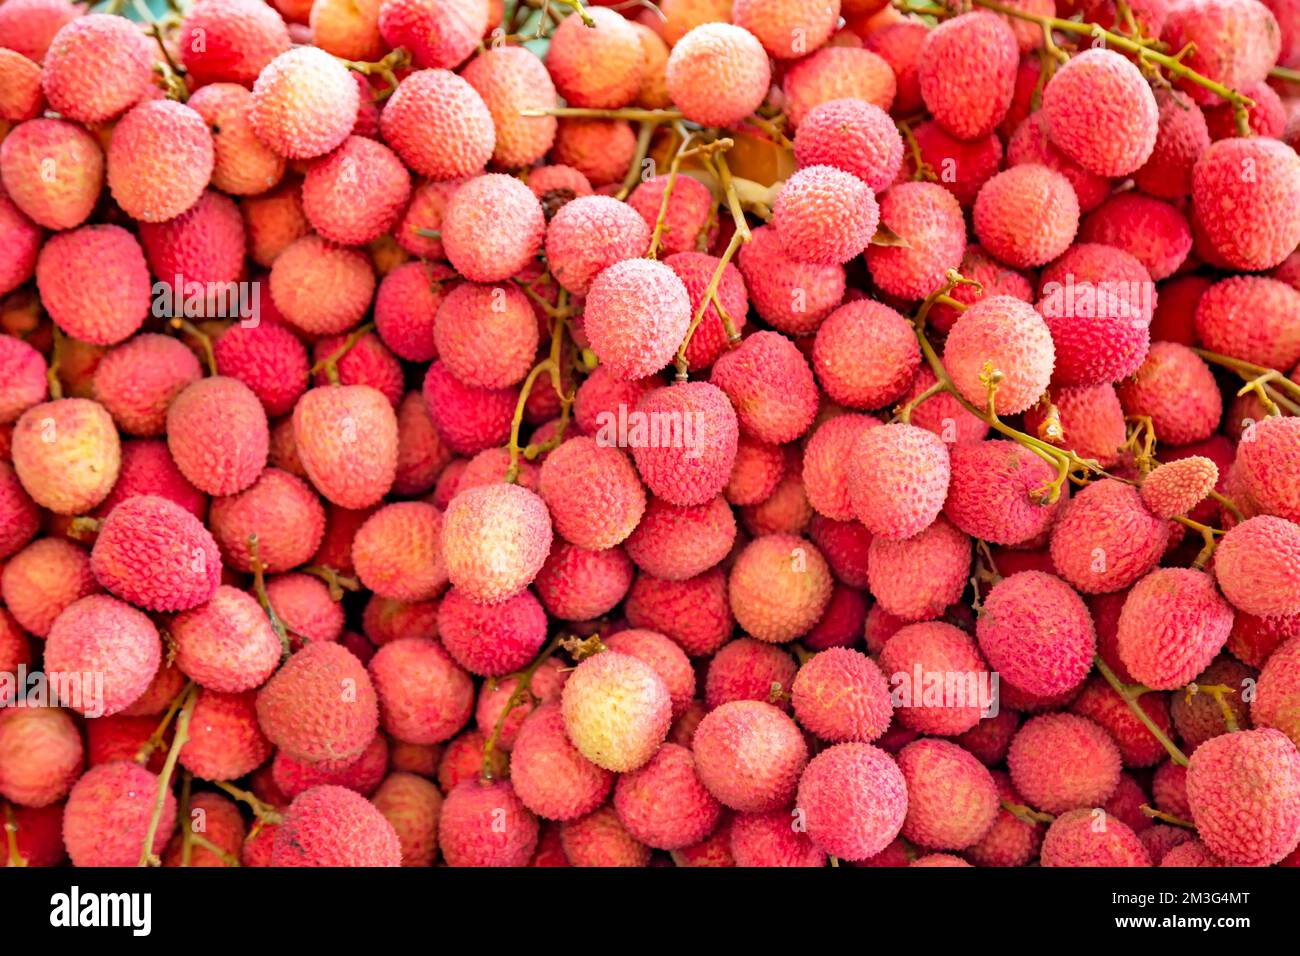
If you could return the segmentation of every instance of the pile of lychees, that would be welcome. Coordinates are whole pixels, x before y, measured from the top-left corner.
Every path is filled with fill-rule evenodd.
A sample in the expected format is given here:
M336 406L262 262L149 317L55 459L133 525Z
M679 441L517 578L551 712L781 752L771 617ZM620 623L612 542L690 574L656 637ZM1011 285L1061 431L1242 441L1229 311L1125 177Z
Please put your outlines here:
M1300 0L683 0L611 5L551 0L178 0L152 24L126 18L122 1L2 0L0 35L0 858L10 865L325 866L827 866L1199 866L1300 864L1300 68Z

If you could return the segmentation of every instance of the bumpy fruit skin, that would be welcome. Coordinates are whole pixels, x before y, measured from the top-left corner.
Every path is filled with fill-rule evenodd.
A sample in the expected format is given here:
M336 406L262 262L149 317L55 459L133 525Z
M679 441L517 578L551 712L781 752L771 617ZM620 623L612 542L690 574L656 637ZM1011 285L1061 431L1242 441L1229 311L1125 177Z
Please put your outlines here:
M473 455L503 444L508 440L518 393L514 388L488 389L473 387L462 384L441 361L435 361L429 367L424 379L422 392L425 405L440 440L455 453ZM526 477L532 465L525 461L521 470Z
M1155 766L1167 757L1167 751L1111 686L1097 673L1086 682L1083 689L1070 705L1073 712L1092 720L1104 728L1116 743L1125 766L1130 768ZM1153 691L1140 696L1139 705L1154 725L1167 735L1172 735L1173 729L1170 716L1168 696Z
M814 845L805 833L795 828L793 813L782 808L770 812L737 814L731 820L727 837L729 850L736 867L795 867L820 868L826 865L826 853Z
M1171 204L1130 191L1116 194L1087 217L1081 225L1079 236L1081 241L1112 245L1134 254L1155 280L1162 280L1174 274L1184 262L1193 245L1192 230L1185 216Z
M73 397L32 406L17 420L12 437L12 458L17 476L23 488L35 503L58 514L74 515L89 511L108 496L118 476L121 458L120 441L108 412L99 403Z
M897 759L908 788L907 814L901 831L905 838L924 847L957 850L964 849L979 841L989 830L997 817L1000 801L996 785L988 770L969 752L948 741L929 739L910 743L898 753Z
M338 149L310 165L303 183L303 206L306 216L318 233L332 241L347 245L360 245L373 241L390 230L406 207L411 192L410 175L394 152L376 141L360 136L350 136Z
M480 0L394 0L381 5L378 24L383 41L389 48L404 47L410 51L417 67L454 69L473 52L488 28L488 5Z
M495 133L495 145L491 158L499 167L512 168L529 165L543 158L554 142L558 121L552 116L529 117L518 115L524 110L553 108L557 103L556 90L550 75L538 57L519 47L503 46L484 51L463 68L461 75L478 93L489 110ZM530 175L530 186L535 187L534 177Z
M874 661L858 651L840 647L821 651L799 669L790 689L795 715L800 724L822 739L832 742L855 741L869 743L881 736L888 728L892 715L892 705L887 681Z
M946 21L931 31L923 43L918 58L918 76L921 96L935 119L948 133L961 140L976 140L987 136L1002 120L1011 104L1018 58L1018 49L1015 36L1005 20L986 12L978 11Z
M596 276L588 291L583 325L593 349L612 373L626 380L638 379L655 373L670 361L680 345L690 324L692 312L686 287L669 266L652 260L628 258L605 269Z
M73 787L63 812L63 839L73 865L80 867L132 867L138 865L141 851L155 807L159 788L158 776L132 761L114 761L90 769ZM175 796L167 790L155 836L150 851L157 855L162 853L175 825L177 810Z
M68 23L56 33L44 55L42 88L50 107L69 120L89 124L100 124L116 118L147 95L152 86L154 53L150 41L136 25L122 17L104 14L90 14Z
M442 239L447 257L456 270L467 279L478 282L495 282L505 280L518 273L542 246L546 222L540 203L526 185L513 177L500 174L487 174L468 181L459 187L450 199L444 212Z
M403 79L380 115L380 127L385 139L412 170L435 181L453 180L481 173L492 155L495 143L492 115L475 89L464 79L446 70L419 70Z
M438 823L444 797L434 784L415 773L398 770L392 773L385 779L371 800L396 831L401 849L402 866L432 866L438 851Z
M882 192L894 182L903 161L903 144L901 136L886 112L872 103L850 98L829 101L812 108L800 124L794 140L795 159L800 167L826 165L843 170L862 179L873 192Z
M716 827L723 812L722 806L700 781L691 749L666 742L644 766L620 777L615 789L612 803L621 822L634 838L656 849L673 850L688 847L707 837Z
M626 205L631 207L645 223L647 243L663 209L663 225L660 231L659 248L673 256L692 253L686 262L701 261L700 248L707 248L717 236L718 227L714 217L714 199L708 189L699 182L688 177L678 177L665 204L669 177L657 176L644 180L629 196ZM743 320L743 310L732 310L726 302L735 319ZM707 281L712 278L713 269L709 269ZM667 264L674 265L669 258Z
M1052 530L1051 555L1060 575L1077 590L1091 594L1100 594L1123 590L1151 570L1163 555L1169 534L1168 524L1146 510L1136 489L1113 480L1104 480L1087 486L1070 500Z
M891 637L880 654L880 666L896 695L901 689L905 692L896 700L895 717L906 728L928 734L954 735L966 732L976 726L984 715L976 694L966 695L966 690L988 679L988 670L972 637L952 625L940 622L925 622L904 626ZM925 697L927 676L936 673L955 676L963 690L961 697L937 703Z
M590 550L601 550L617 546L636 528L645 510L645 494L631 460L619 449L601 445L596 439L580 436L568 440L548 455L540 470L538 492L549 508L555 531L567 541Z
M612 804L608 804L583 818L563 823L560 829L561 846L569 865L581 867L646 867L651 859L651 848L635 839L620 820Z
M844 264L859 255L868 245L879 221L879 210L872 189L856 177L832 166L817 166L801 168L788 179L778 195L773 208L773 225L786 252L796 259L827 265Z
M643 396L635 410L647 425L656 425L658 438L652 430L644 440L635 439L636 430L630 427L628 439L638 471L651 493L673 504L687 506L702 504L717 496L727 484L736 457L739 429L736 414L725 393L712 383L695 381L660 388Z
M1150 858L1141 840L1126 824L1108 814L1104 817L1104 827L1098 826L1093 809L1079 808L1060 815L1052 823L1044 837L1040 855L1041 865L1047 867L1073 866L1078 867L1143 867L1151 865Z
M1275 729L1259 729L1221 735L1200 745L1192 755L1187 771L1187 796L1197 833L1210 851L1230 865L1265 866L1276 864L1294 850L1300 837L1300 755L1286 735Z
M318 578L300 572L273 576L267 584L267 595L272 608L285 624L292 647L311 642L337 642L342 634L344 625L344 613L341 605L330 598L328 587Z
M17 553L0 570L0 595L16 623L34 636L44 638L58 614L72 602L100 590L91 570L88 556L83 548L59 538L40 538Z
M1018 689L1035 696L1050 697L1069 692L1082 684L1090 670L1096 649L1096 635L1092 619L1082 599L1060 578L1039 571L1024 571L1005 578L995 585L984 600L984 612L977 621L976 631L980 647L990 666Z
M1048 326L1029 305L1011 296L991 296L983 299L964 312L952 328L944 350L944 363L962 395L979 409L988 409L989 389L981 379L986 362L1004 375L994 395L996 411L1003 415L1023 412L1036 403L1051 379L1057 354Z
M83 11L75 5L64 0L10 0L4 13L0 15L0 46L11 49L37 63L41 63L53 38L64 25L82 15Z
M82 699L67 702L76 712L110 716L131 705L145 692L159 666L162 651L157 629L143 613L116 599L105 595L90 595L71 604L55 619L45 643L45 666L49 671L70 674L103 674L102 700L83 691Z
M1160 90L1155 93L1158 109L1158 132L1152 153L1148 159L1133 175L1136 186L1147 194L1165 199L1176 199L1190 195L1192 188L1192 171L1197 159L1211 142L1204 113L1185 93Z
M961 206L951 192L936 183L904 182L891 187L880 199L880 221L908 243L908 247L871 245L866 249L866 259L873 280L882 291L899 299L918 300L927 296L943 283L946 272L960 265L966 246L966 227Z
M887 752L864 743L842 743L824 750L810 761L799 782L795 806L804 812L808 836L816 846L832 856L851 861L864 860L881 852L898 836L907 814L908 800L906 781L894 760Z
M1129 672L1138 681L1156 690L1172 690L1186 684L1209 664L1224 645L1232 628L1234 610L1220 595L1211 576L1193 569L1159 568L1138 581L1128 595L1119 619L1117 641L1119 654Z
M0 795L17 805L34 808L48 806L64 798L82 772L85 762L81 737L76 724L66 711L53 706L9 706L0 712Z
M1300 159L1292 148L1277 140L1261 138L1233 138L1216 142L1203 152L1192 171L1192 197L1196 218L1217 255L1232 268L1250 271L1269 269L1281 263L1300 241L1300 216L1295 203L1300 194ZM1250 178L1240 175L1243 167L1254 170ZM1268 216L1263 212L1268 209L1281 211Z
M1185 4L1175 4L1170 11L1161 37L1174 49L1180 49L1189 43L1194 44L1194 51L1183 60L1188 67L1217 82L1238 89L1263 81L1272 65L1278 61L1282 38L1277 19L1264 4L1242 0L1196 0ZM1208 104L1218 102L1209 91L1191 84L1186 84L1186 91L1197 103Z
M671 581L678 581L693 577L715 566L728 555L736 538L735 516L724 497L719 496L696 506L677 506L656 497L649 498L640 522L624 542L625 551L637 567L648 574Z
M1198 339L1206 349L1256 364L1283 369L1291 368L1300 358L1300 292L1284 282L1257 276L1235 276L1216 283L1205 290L1198 302L1195 314L1195 326Z
M1247 520L1231 528L1221 540L1214 554L1214 575L1226 598L1240 610L1256 616L1289 616L1300 613L1300 527L1288 520L1269 515L1261 515Z
M272 782L284 796L291 799L313 787L328 784L341 786L367 797L371 796L382 782L389 763L389 749L387 738L381 734L376 736L361 755L352 762L339 765L329 763L317 765L299 761L282 753L277 753L271 765Z
M93 381L96 397L109 411L120 428L128 434L146 436L161 435L164 430L168 405L185 387L201 378L203 373L197 358L181 341L167 336L146 333L131 339L107 353L96 368Z
M524 720L510 753L510 777L518 797L527 808L545 819L562 821L573 820L592 812L604 803L614 783L615 775L586 759L566 736L564 720L559 703L553 702L539 707Z
M930 526L941 510L947 493L950 469L948 448L940 439L929 431L899 421L881 428L869 428L860 435L854 446L848 474L849 495L855 515L873 534L893 540L908 538Z
M531 592L525 591L499 604L481 605L469 599L453 588L444 598L438 610L438 631L445 648L460 665L475 674L491 677L509 674L528 664L537 654L546 638L546 615L541 605Z
M959 601L969 578L971 546L970 539L941 515L930 526L907 539L893 540L883 537L874 537L869 546L867 561L868 585L880 608L902 621L926 620L939 617L947 607Z
M13 336L0 336L0 372L4 379L4 385L0 389L0 423L12 424L30 407L45 400L48 388L46 377L46 364L40 353L25 342Z
M860 99L888 111L893 103L897 92L897 81L892 68L882 56L864 49L828 45L790 66L783 77L782 89L786 102L786 112L792 126L797 128L809 111L824 102L846 98Z
M1065 503L1064 497L1052 505L1041 501L1042 493L1056 477L1054 470L1031 451L1015 442L992 440L955 445L950 452L951 474L944 513L957 527L968 534L993 543L1014 546L1034 540L1050 529Z
M258 692L256 703L258 722L266 736L280 749L296 759L314 763L329 761L346 763L358 757L370 743L379 726L377 695L365 668L349 651L333 643L308 643L293 655Z
M169 406L167 416L168 447L182 474L199 489L213 495L230 495L244 490L253 484L266 466L269 444L269 433L265 411L253 392L237 379L218 376L197 381L186 387Z
M190 107L170 100L148 100L131 109L114 127L107 153L107 181L115 201L132 218L149 223L158 223L178 217L196 203L209 183L215 160L212 135L202 117Z
M251 572L253 568L248 540L251 534L258 535L258 557L267 573L280 573L308 563L320 545L325 529L325 512L313 490L298 477L276 468L267 468L247 490L233 496L217 498L212 503L209 526L220 548L224 563L244 572Z
M352 548L354 566L363 584L381 597L410 602L427 600L437 596L446 586L448 579L442 559L442 513L433 505L423 502L397 502L382 507L364 523L355 536Z
M277 56L290 48L290 35L280 15L270 6L253 0L204 0L190 9L181 25L177 41L181 62L189 76L199 85L227 82L251 87L263 68Z
M322 785L303 792L290 805L276 832L272 854L272 865L278 867L342 867L346 866L391 867L401 866L401 849L396 831L375 806L359 794L337 785Z
M859 300L842 306L830 315L818 331L813 350L813 365L819 382L832 400L853 408L872 409L883 407L901 398L908 390L921 363L920 351L910 324L894 310L880 303L869 300Z
M1211 459L1201 456L1193 456L1160 465L1147 476L1139 490L1144 504L1155 516L1167 519L1188 514L1214 490L1218 481L1218 468Z
M1071 809L1099 806L1107 800L1119 784L1121 768L1120 753L1111 738L1100 726L1085 718L1073 714L1055 713L1032 718L1022 726L1013 740L1007 758L1008 767L1015 787L1032 807L1057 815Z
M845 288L845 272L842 266L807 263L796 260L786 254L774 227L765 225L753 230L751 242L742 246L737 259L738 267L745 279L748 293L759 316L779 331L794 336L813 334L823 321L841 302Z
M740 123L760 106L767 94L771 78L771 70L767 55L758 39L745 28L726 23L705 23L692 29L672 46L666 69L668 92L674 104L691 120L706 126L728 127Z
M194 607L208 600L218 588L222 569L220 553L211 534L193 514L171 500L151 495L137 495L114 507L100 528L91 556L91 568L98 582L110 592L140 607L155 611L179 611Z
M53 119L32 119L16 125L0 146L0 178L9 197L22 213L39 225L52 229L70 229L80 225L89 217L102 189L104 172L104 158L98 143L86 130L72 123Z
M466 724L472 712L474 701L473 686L469 675L456 664L436 640L411 637L403 637L385 644L370 661L369 670L379 701L381 719L385 730L395 738L408 743L427 744L440 743L452 737Z
M570 106L608 109L626 106L634 99L642 82L643 58L640 40L630 22L614 11L597 8L589 11L590 25L581 18L570 21L566 18L555 31L545 57L545 64L558 92Z
M802 476L808 501L818 514L839 522L854 521L854 514L848 488L848 475L853 447L863 432L878 425L878 420L867 415L845 414L829 418L816 427L804 447ZM857 340L853 332L859 325L851 314L836 325L843 331L834 333L829 338L835 354L830 358L818 355L818 345L814 344L813 363L829 394L830 388L827 379L838 375L842 361L853 361L846 345L850 339ZM773 488L781 477L782 463L778 457L775 461L776 473L772 481ZM853 310L870 322L876 310ZM883 316L879 326L893 326L893 316ZM823 375L823 366L831 370ZM836 311L836 315L851 307Z
M433 335L438 308L446 296L448 287L444 282L454 276L449 267L422 262L408 262L385 275L379 284L374 303L375 322L379 336L385 345L400 358L415 362L425 362L438 357ZM419 202L418 195L411 205Z
M742 433L768 444L781 444L794 440L806 432L816 415L819 399L812 372L806 359L794 343L780 333L761 331L748 336L742 345L723 355L715 364L709 380L723 390L736 410Z
M311 335L331 335L348 331L367 312L375 287L375 278L368 259L359 251L338 246L313 234L294 241L275 258L270 275L270 290L273 303L291 325Z
M1134 64L1118 53L1103 49L1092 49L1075 56L1055 74L1043 92L1043 107L1048 119L1052 140L1066 155L1091 172L1108 177L1125 176L1140 168L1152 154L1158 133L1159 110L1150 86Z
M783 643L807 633L822 615L831 596L831 578L829 568L818 550L806 539L790 534L770 534L756 538L738 556L730 574L729 589L732 611L741 627L755 638L772 643Z
M142 250L135 237L121 227L112 225L91 225L53 236L42 247L36 263L36 280L43 306L63 331L74 338L97 345L112 345L125 340L140 327L150 310L152 286Z
M175 665L201 685L223 693L237 693L261 686L273 673L280 661L281 647L265 613L254 598L245 592L222 585L206 603L177 615L172 620L170 631L176 647Z
M705 704L710 711L730 701L745 700L769 702L772 685L779 685L786 694L790 692L798 668L791 656L779 647L749 638L737 638L721 647L709 662L704 689ZM791 704L787 697L783 697L775 704L788 713Z
M259 74L253 86L253 104L250 117L258 139L281 155L291 159L308 159L324 155L341 144L353 128L359 103L358 87L341 63L324 51L314 47L298 47L277 55Z
M745 812L765 812L787 806L794 794L808 758L806 743L794 721L772 705L761 701L737 700L720 705L705 716L697 728L692 743L697 772L707 789L725 806Z
M1116 389L1126 414L1150 417L1161 439L1177 446L1205 440L1217 430L1223 413L1223 402L1212 371L1206 363L1187 346L1173 342L1155 342L1133 377L1119 384Z
M732 16L736 23L754 34L773 57L787 60L796 59L823 45L835 30L841 7L839 0L818 0L812 3L774 3L761 0L739 0L733 6Z
M0 236L12 252L0 270L0 294L6 295L30 279L35 270L42 234L38 226L26 217L0 188Z
M585 295L598 274L615 263L643 255L650 241L650 228L635 208L610 197L593 195L569 200L553 216L547 229L545 250L552 274L561 286L576 294Z
M1074 239L1079 223L1078 200L1070 183L1062 174L1044 166L1029 163L1014 166L994 176L980 189L974 204L974 228L982 246L1001 261L1017 268L1029 268L1043 265L1063 253Z
M444 514L443 555L451 583L472 599L487 604L502 601L522 591L536 575L549 552L553 536L550 516L542 499L532 492L516 485L498 484L472 488L455 495Z
M293 433L302 464L316 489L330 501L344 508L361 509L377 503L391 488L396 474L398 437L396 414L382 393L366 385L340 385L311 389L298 401L293 414Z
M637 658L614 651L607 651L582 661L565 684L561 704L567 734L581 753L593 763L610 771L625 773L643 766L666 737L672 718L672 704L666 684L655 670Z

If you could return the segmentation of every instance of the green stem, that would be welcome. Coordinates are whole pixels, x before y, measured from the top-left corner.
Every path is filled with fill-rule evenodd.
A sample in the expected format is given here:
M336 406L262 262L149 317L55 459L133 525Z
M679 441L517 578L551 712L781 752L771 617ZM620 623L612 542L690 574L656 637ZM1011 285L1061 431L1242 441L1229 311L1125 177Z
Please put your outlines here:
M1126 685L1122 683L1098 653L1094 659L1095 665L1105 680L1120 697L1139 720L1166 750L1174 763L1184 767L1188 766L1188 758L1158 726L1140 705L1139 697L1150 690L1140 685Z

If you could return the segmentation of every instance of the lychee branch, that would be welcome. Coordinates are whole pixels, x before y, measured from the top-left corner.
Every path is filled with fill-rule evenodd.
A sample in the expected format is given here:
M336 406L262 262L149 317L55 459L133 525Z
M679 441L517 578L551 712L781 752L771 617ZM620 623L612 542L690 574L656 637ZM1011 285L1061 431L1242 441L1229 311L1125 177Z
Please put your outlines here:
M170 702L162 718L151 735L139 749L134 758L137 763L142 765L147 764L154 751L165 745L167 731L176 715L184 703L187 695L194 689L195 685L193 681L189 681L182 689Z
M1139 685L1127 685L1120 681L1117 676L1105 662L1099 653L1094 658L1095 666L1109 685L1121 698L1138 719L1167 751L1174 763L1184 767L1188 766L1188 758L1158 726L1140 705L1139 699L1142 694L1149 692L1149 688Z
M566 393L563 388L562 373L562 350L567 320L570 313L567 290L561 289L554 317L549 356L532 369L522 385L512 420L509 447L510 460L504 481L514 483L518 480L520 452L519 438L528 398L536 381L541 374L548 373L553 387L561 403L561 419L555 435L542 445L535 446L531 445L523 451L525 457L532 459L558 445L566 431L572 405L576 395L576 390Z
M1200 86L1232 104L1237 116L1239 131L1248 109L1256 105L1252 99L1186 66L1181 60L1194 49L1189 46L1172 55L1157 49L1149 40L1132 38L1104 28L1096 23L1076 21L1038 14L990 0L972 0L973 5L1011 17L1039 24L1045 31L1056 30L1065 33L1099 39L1107 45L1136 55L1140 65L1158 65L1174 76ZM901 5L905 8L908 0L901 0ZM1250 129L1246 118L1246 129Z
M413 64L410 53L404 47L398 47L387 54L380 60L371 62L340 59L341 63L349 69L366 76L378 75L388 84L388 88L377 93L374 99L379 100L387 98L395 91L398 84L396 72L408 68Z
M1193 822L1169 813L1155 809L1149 805L1144 803L1139 808L1143 815L1151 819L1155 819L1174 826L1195 831L1195 825Z
M279 824L282 820L282 815L277 809L261 800L253 794L226 781L213 780L209 782L236 800L250 807L254 814L259 824Z
M331 600L335 602L341 601L345 592L358 592L361 588L361 582L356 578L342 575L334 568L322 565L312 565L301 568L301 572L318 578L327 584Z
M254 577L254 591L259 603L267 615L273 630L282 645L282 661L289 659L291 648L286 627L271 604L265 583L265 575L266 565L260 560L258 535L254 533L248 536L247 542L250 566Z
M1201 693L1207 694L1214 699L1219 708L1228 732L1237 732L1240 728L1235 714L1228 701L1228 696L1236 693L1235 689L1229 686L1220 684L1214 685L1200 685L1196 683L1190 683L1185 690L1185 699L1189 703L1194 696Z
M1223 530L1215 529L1184 516L1177 516L1172 520L1200 534L1204 542L1204 546L1192 564L1198 570L1203 570L1212 556L1216 547L1215 535L1224 535Z
M7 867L27 867L27 862L19 850L17 842L18 825L11 805L8 801L4 801L4 829L6 834L7 850Z
M158 792L154 808L145 836L138 865L142 867L159 865L160 861L153 851L153 845L170 790L170 784L179 756L180 750L189 739L189 726L197 696L197 686L192 685L184 693L184 700L177 720L176 731L159 779Z
M1026 805L1013 803L1007 800L1001 800L1001 807L1021 822L1029 826L1034 827L1041 823L1051 824L1055 819L1052 814L1035 810Z
M546 646L535 660L515 676L517 683L506 703L484 745L480 776L483 782L490 782L494 777L493 764L495 752L509 714L524 701L525 695L531 696L531 685L537 671L561 646L564 640L564 634L557 634Z
M338 364L358 343L366 335L375 329L375 322L366 322L350 333L343 343L334 352L310 368L309 374L314 375L323 372L331 385L339 385L340 378L338 368Z
M51 322L52 348L46 375L48 388L51 399L56 400L63 398L62 384L59 374L61 364L63 347L63 335L57 324Z
M198 341L203 352L209 375L216 376L218 372L211 337L192 323L179 317L173 317L168 324L172 329L183 332Z
M1268 409L1270 405L1277 409L1284 409L1292 415L1300 416L1300 384L1292 380L1278 370L1245 361L1201 348L1191 349L1205 361L1232 370L1247 383L1236 393L1240 396L1254 391Z

